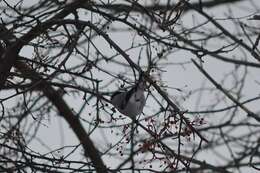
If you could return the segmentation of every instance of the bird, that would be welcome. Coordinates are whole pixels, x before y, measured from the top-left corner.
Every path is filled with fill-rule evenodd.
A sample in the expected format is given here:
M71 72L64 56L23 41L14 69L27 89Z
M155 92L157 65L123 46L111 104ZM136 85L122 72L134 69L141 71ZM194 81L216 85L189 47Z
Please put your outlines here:
M134 132L137 127L138 123L136 116L141 114L145 105L146 101L144 93L145 89L146 88L144 79L141 74L138 81L130 90L126 91L118 91L111 95L111 102L113 105L119 112L132 119L130 135L130 142L131 140L130 146L131 146L130 150L132 154L130 154L130 156L132 161L132 165L134 168L134 154L133 156L134 150ZM137 123L136 126L133 124Z
M145 105L145 101L146 102L144 93L145 89L145 82L141 76L138 81L130 90L126 91L118 91L111 95L111 102L114 107L121 113L128 117L129 117L133 120L135 120L136 116L141 114Z

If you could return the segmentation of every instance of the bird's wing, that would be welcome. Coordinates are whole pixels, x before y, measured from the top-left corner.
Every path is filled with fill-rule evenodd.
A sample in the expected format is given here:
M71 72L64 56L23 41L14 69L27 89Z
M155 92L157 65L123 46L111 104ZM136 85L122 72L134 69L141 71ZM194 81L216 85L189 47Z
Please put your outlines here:
M115 100L114 101L114 104L118 105L117 106L115 106L122 110L124 108L125 102L123 98L125 97L126 92L118 91L114 93L113 94L111 97L111 101Z
M124 93L120 91L118 91L114 92L111 96L111 100L117 95L122 94L120 93Z
M124 100L125 104L127 104L131 97L132 95L133 97L133 93L136 91L136 87L131 88L129 91L126 92L125 102Z
M122 93L122 100L119 107L120 107L121 110L125 109L127 102L126 97L128 97L127 94L127 92L123 92L125 93Z

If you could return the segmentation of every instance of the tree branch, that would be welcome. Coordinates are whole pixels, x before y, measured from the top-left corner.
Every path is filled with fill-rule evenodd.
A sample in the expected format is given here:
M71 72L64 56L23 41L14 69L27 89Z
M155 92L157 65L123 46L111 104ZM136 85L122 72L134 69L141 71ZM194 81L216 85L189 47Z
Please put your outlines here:
M48 99L53 103L58 110L61 116L65 119L72 129L81 143L84 150L85 156L90 158L95 168L98 173L106 173L107 169L100 157L99 152L95 147L93 143L86 132L79 119L74 115L72 111L67 104L63 99L59 93L38 75L39 74L29 67L24 63L20 61L17 61L14 66L24 75L28 76L32 81L32 82L36 84L35 87L43 92Z
M251 111L245 106L242 104L228 92L219 84L200 66L196 61L192 59L192 61L194 64L205 77L218 89L224 94L233 102L243 110L247 113L248 116L253 118L257 121L260 122L260 117Z
M28 44L29 42L41 34L46 30L55 24L55 20L64 18L76 9L82 5L82 3L86 3L86 1L82 0L78 0L65 6L63 10L50 19L45 22L37 24L37 25L20 38L15 40L17 41L11 43L11 41L6 51L2 54L1 53L0 62L0 91L2 87L3 88L10 71L16 60L17 56L24 45ZM5 26L1 25L0 29L1 32L3 32L2 28ZM5 34L1 33L1 36ZM11 39L13 38L12 36Z
M143 9L136 5L130 6L131 5L121 4L108 4L104 5L95 5L95 7L113 11L118 12L126 12L130 10L133 12L138 12L143 13L144 11ZM198 8L200 8L201 5L206 8L210 8L229 3L231 3L240 2L244 0L210 0L212 1L207 1L200 4L201 3L193 3L192 6ZM176 4L174 4L171 6L170 6L159 4L155 5L148 5L144 7L146 10L151 11L168 10L172 9ZM185 10L187 11L191 9L192 8L186 8Z

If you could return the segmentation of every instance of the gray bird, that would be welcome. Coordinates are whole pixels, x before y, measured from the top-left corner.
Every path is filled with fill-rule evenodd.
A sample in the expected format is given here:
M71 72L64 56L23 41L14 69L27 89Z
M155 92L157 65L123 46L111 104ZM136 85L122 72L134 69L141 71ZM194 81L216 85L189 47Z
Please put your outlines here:
M118 111L126 116L130 117L131 119L135 119L136 116L142 113L144 107L146 102L144 94L145 88L145 80L144 82L141 78L137 84L128 91L122 92L119 91L114 93L111 97L111 102Z

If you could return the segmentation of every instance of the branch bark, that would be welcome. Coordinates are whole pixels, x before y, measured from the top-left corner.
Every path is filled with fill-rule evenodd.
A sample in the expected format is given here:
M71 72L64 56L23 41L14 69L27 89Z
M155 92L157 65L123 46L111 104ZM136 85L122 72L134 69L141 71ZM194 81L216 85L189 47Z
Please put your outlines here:
M21 38L16 40L14 44L7 40L10 40L16 37L9 34L10 37L4 39L5 43L8 46L6 51L1 45L0 53L1 57L0 70L0 89L4 88L4 85L7 78L10 70L13 66L19 70L23 75L29 77L35 85L37 89L42 91L47 98L53 103L58 110L60 114L67 122L70 126L82 145L86 158L90 158L91 161L97 172L102 173L106 173L107 169L102 160L99 154L99 152L95 147L92 141L86 132L79 119L74 115L72 111L59 93L52 87L36 72L24 63L18 60L18 54L21 48L27 43L40 34L49 27L56 23L54 19L44 23L45 24L38 25ZM67 9L57 15L53 18L62 18L71 13L72 7L67 7L70 9ZM3 25L0 27L8 31Z
M45 22L37 24L37 25L20 38L15 40L17 41L12 43L10 42L8 47L6 51L2 54L1 53L0 62L0 90L3 88L6 81L8 77L10 71L16 60L17 56L24 45L28 44L29 42L41 34L49 28L55 24L55 20L64 18L84 3L87 3L83 0L78 0L65 6L63 10L50 19ZM1 33L3 30L1 28L5 27L1 25L0 29ZM5 35L2 32L1 34L0 36ZM11 37L9 32L9 37L13 38L15 36ZM6 40L6 37L5 39L2 40Z
M35 85L37 89L42 91L47 98L51 101L58 110L60 114L67 122L70 126L82 145L86 158L89 157L91 160L98 173L106 173L107 169L102 160L100 156L99 152L95 147L92 141L86 132L79 119L74 115L72 111L67 104L63 99L59 93L38 75L39 74L29 67L24 63L20 61L16 61L16 62L14 66L24 75L29 77Z

